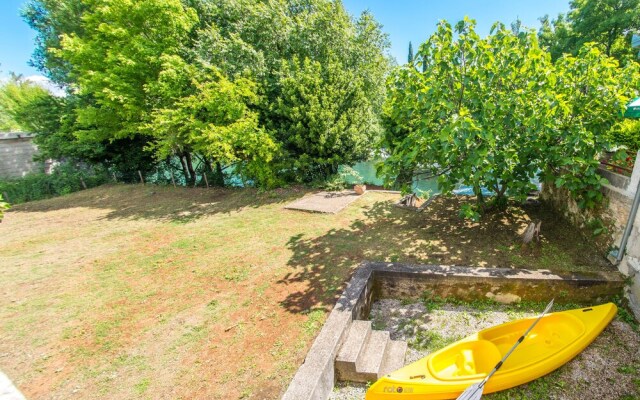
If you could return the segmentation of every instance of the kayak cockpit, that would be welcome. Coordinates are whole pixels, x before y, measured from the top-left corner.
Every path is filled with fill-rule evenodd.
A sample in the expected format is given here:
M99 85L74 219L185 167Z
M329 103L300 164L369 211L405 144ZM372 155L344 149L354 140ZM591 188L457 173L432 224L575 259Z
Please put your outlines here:
M554 313L543 317L535 328L527 337L519 347L518 351L509 357L502 368L503 372L527 367L533 364L539 363L556 354L581 338L587 332L584 322L569 313ZM531 320L519 320L510 324L506 324L485 330L479 334L479 338L489 341L496 345L502 355L508 351L529 326Z
M434 378L445 381L454 381L474 379L483 379L496 365L524 332L531 323L529 318L482 331L475 339L458 342L435 353L427 362L429 371ZM572 315L564 313L546 315L513 355L506 361L500 372L505 373L543 361L580 338L586 330L584 323Z
M487 340L473 340L475 341L462 342L444 349L436 354L428 360L428 368L432 375L438 379L443 380L455 380L482 379L492 370L502 357L500 352L496 346L491 342Z

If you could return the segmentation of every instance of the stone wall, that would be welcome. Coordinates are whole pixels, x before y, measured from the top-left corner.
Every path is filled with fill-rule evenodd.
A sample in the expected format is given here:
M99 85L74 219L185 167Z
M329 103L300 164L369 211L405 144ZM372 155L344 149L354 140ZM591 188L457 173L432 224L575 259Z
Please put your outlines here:
M575 225L584 228L586 235L593 231L595 220L603 221L607 229L605 233L591 239L605 254L611 249L615 249L608 258L615 263L615 250L619 248L625 227L628 221L634 197L640 181L640 152L638 152L633 172L630 178L604 169L600 170L600 174L608 180L610 184L603 186L603 192L605 199L601 207L594 210L581 210L566 190L544 185L540 198L551 204ZM635 218L622 261L617 265L620 272L629 278L629 284L626 289L626 296L637 319L640 320L640 211Z
M13 178L22 177L29 173L43 170L41 164L33 161L33 157L37 152L37 148L33 142L33 136L28 134L20 133L0 133L0 178Z

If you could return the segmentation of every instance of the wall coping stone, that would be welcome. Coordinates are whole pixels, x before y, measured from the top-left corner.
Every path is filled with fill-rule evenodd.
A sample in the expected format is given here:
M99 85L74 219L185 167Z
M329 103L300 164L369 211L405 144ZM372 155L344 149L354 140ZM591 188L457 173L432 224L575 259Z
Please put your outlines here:
M28 139L33 138L37 135L31 133L19 132L0 132L0 140L21 139Z

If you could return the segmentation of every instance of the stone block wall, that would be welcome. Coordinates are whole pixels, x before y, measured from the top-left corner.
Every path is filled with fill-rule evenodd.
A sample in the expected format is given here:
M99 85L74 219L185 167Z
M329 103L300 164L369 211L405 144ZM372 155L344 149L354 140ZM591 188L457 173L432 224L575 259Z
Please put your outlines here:
M40 163L34 162L33 158L37 153L37 148L33 141L33 136L28 134L20 133L0 133L0 178L15 178L22 177L29 173L43 170Z
M599 173L610 182L602 188L605 199L602 206L594 210L581 210L566 190L556 188L551 185L545 185L540 197L559 211L576 226L584 228L586 233L593 228L590 224L597 219L604 221L608 231L602 235L590 239L605 253L612 249L618 249L629 217L636 191L640 182L640 152L638 152L633 172L630 178L603 169ZM640 211L635 217L623 258L617 266L620 271L630 279L626 289L626 296L637 319L640 320Z

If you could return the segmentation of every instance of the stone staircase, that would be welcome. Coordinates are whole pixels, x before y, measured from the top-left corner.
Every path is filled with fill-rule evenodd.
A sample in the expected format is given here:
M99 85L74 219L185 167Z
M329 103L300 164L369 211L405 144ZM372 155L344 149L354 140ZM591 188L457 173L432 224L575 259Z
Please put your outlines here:
M373 382L385 375L404 366L407 343L403 341L390 340L389 332L372 330L370 321L354 320L351 324L345 340L338 352L335 362L335 369L338 380L357 382Z

